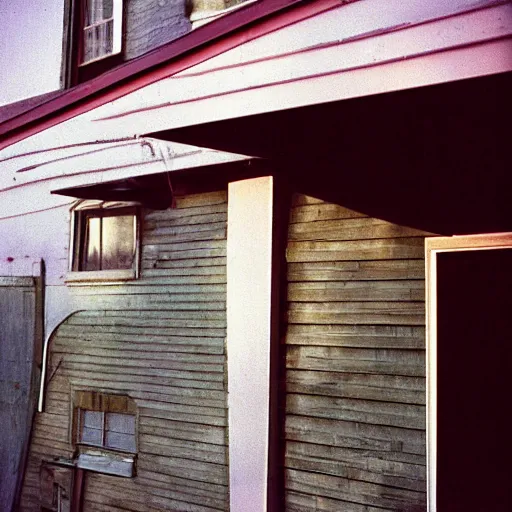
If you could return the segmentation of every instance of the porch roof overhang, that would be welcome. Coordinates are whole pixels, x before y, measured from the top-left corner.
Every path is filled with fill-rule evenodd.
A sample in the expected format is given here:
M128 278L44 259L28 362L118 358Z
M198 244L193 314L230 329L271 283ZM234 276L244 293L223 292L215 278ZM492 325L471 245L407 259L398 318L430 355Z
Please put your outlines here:
M153 209L165 209L172 205L173 201L174 192L170 178L168 179L167 173L155 174L137 177L132 177L105 182L64 188L53 191L51 193L81 199L90 199L106 201L136 202L146 207Z
M208 184L211 175L224 174L234 167L239 171L253 171L245 164L256 160L247 156L145 137L131 137L115 140L91 140L75 144L50 146L44 144L41 149L19 153L0 159L0 193L7 199L0 201L0 220L55 208L70 204L69 197L109 200L136 200L151 208L164 208L172 198L168 181L174 182L176 176L186 174Z
M276 168L302 191L374 216L439 234L461 234L512 231L512 180L508 126L512 117L512 104L509 99L512 88L512 72L500 74L319 105L249 116L151 133L152 137L199 145L229 152L254 155L274 161Z
M65 196L77 199L89 199L107 201L125 201L136 202L144 207L157 210L170 208L173 204L175 196L190 193L198 193L212 191L224 186L230 181L250 178L270 173L266 160L255 159L221 152L216 152L222 159L203 160L203 165L192 167L178 167L164 171L160 168L158 172L120 176L115 179L99 182L93 182L52 189L51 194L59 196Z

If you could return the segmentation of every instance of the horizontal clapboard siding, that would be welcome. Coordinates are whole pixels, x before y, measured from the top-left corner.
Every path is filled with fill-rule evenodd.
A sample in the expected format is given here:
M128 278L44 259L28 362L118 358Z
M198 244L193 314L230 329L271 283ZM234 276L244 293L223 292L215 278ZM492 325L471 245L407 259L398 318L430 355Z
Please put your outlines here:
M47 391L45 412L37 415L24 487L22 510L39 512L39 469L41 460L72 456L73 447L70 443L71 390L93 390L128 395L136 402L138 415L138 440L137 477L128 479L87 472L84 500L84 512L186 510L192 512L228 511L227 407L225 381L225 313L227 192L219 192L177 197L176 209L144 212L142 236L142 267L140 280L122 285L74 287L72 291L90 307L92 298L99 308L75 313L59 327L51 346L50 382Z
M424 233L380 220L310 197L297 194L292 201L287 250L288 272L288 322L286 340L286 400L285 449L286 510L290 512L326 511L373 512L381 511L424 510L426 498L425 416L425 396Z

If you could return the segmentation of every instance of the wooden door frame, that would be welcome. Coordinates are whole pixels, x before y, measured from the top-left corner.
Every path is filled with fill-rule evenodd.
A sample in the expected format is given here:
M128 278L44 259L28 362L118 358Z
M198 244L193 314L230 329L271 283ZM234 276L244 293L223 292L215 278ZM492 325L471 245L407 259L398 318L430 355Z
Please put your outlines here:
M426 307L426 357L427 405L427 512L437 512L437 452L436 448L437 444L437 254L445 252L455 252L481 250L488 250L504 248L512 248L512 232L458 236L425 238Z

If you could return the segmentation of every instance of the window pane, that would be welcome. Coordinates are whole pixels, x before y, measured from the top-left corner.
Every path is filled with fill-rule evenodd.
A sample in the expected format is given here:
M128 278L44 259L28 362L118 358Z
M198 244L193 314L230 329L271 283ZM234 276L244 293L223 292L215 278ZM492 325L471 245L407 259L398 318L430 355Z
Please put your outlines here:
M108 19L112 17L113 15L113 0L103 0L103 19Z
M86 27L110 18L112 17L113 13L113 0L86 0L85 5L85 25Z
M102 430L100 429L89 428L84 426L82 430L81 438L81 442L95 445L100 446L102 445Z
M131 434L125 434L114 432L106 432L106 438L105 447L117 449L132 452L136 452L135 441L135 435Z
M113 21L109 21L98 27L101 28L101 34L100 38L101 42L101 56L108 55L112 54L113 48Z
M132 269L135 261L135 214L114 215L112 211L90 211L82 214L83 240L79 243L81 255L81 260L77 270L86 271L125 269ZM124 208L123 212L130 211Z
M88 28L84 29L83 44L83 62L87 62L95 59L109 55L113 52L113 21L110 20Z
M94 28L84 30L83 38L83 62L88 62L94 58L93 51L94 53Z
M130 215L103 217L103 236L102 269L128 269L132 268L134 257L134 249L135 245L134 236L134 217Z
M103 429L103 412L99 411L95 411L83 410L82 413L82 424L87 427L98 429Z
M84 63L113 54L114 43L113 38L113 29L114 25L113 18L113 0L85 0L85 16L83 30L83 49L82 62Z
M135 416L127 414L113 413L107 413L106 418L106 430L112 432L122 433L129 434L135 434Z
M100 270L100 219L96 217L88 217L86 223L86 230L84 252L84 260L82 263L82 270Z
M101 0L85 0L85 20L84 25L89 26L93 24L97 21L101 20Z

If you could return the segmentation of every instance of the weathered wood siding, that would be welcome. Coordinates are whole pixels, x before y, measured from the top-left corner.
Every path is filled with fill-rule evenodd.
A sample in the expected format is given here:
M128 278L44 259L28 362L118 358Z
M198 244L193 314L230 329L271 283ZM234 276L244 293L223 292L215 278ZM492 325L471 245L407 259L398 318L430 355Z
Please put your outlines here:
M192 28L186 12L187 8L185 0L128 0L125 5L125 34L123 60L129 60L139 56L185 34Z
M123 60L127 61L140 56L191 31L190 16L192 12L196 15L211 13L242 3L246 0L127 0L125 10L125 32Z
M163 211L146 211L143 217L142 271L140 279L125 285L81 286L72 288L92 310L75 313L60 326L52 342L45 412L37 415L32 440L29 467L25 480L22 511L39 511L39 469L42 460L54 457L72 457L70 438L71 390L95 390L128 395L135 400L138 408L138 444L137 477L129 479L88 472L86 477L84 511L121 511L186 510L192 512L203 512L228 509L227 417L225 381L225 269L227 191L177 197L177 208Z
M287 252L288 270L288 324L286 340L286 510L290 512L323 511L365 512L386 510L401 511L424 510L426 493L425 424L425 396L424 233L376 219L304 195L296 195L293 202Z

